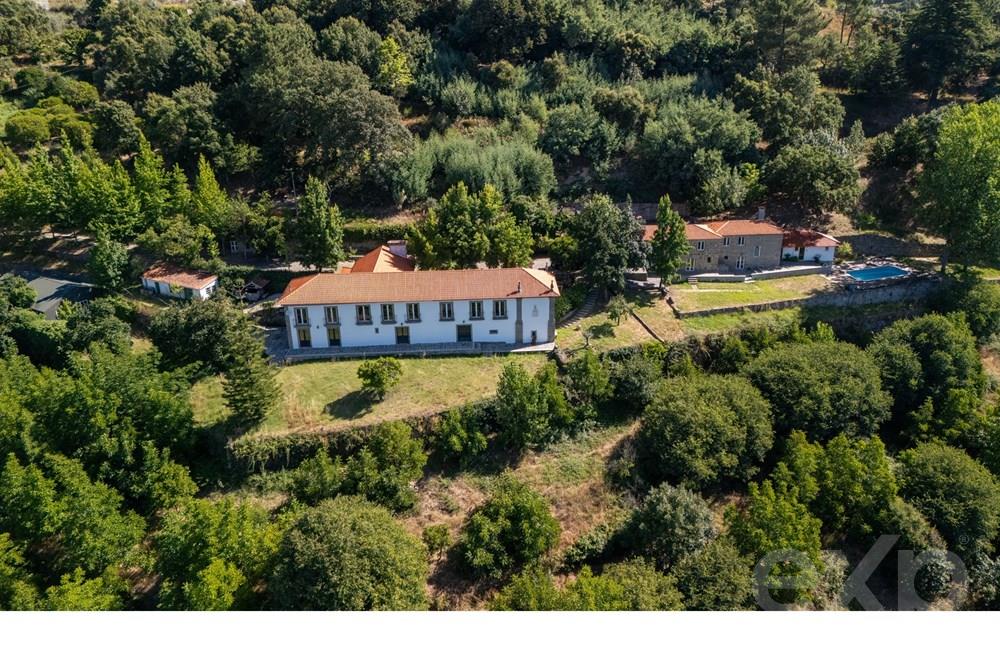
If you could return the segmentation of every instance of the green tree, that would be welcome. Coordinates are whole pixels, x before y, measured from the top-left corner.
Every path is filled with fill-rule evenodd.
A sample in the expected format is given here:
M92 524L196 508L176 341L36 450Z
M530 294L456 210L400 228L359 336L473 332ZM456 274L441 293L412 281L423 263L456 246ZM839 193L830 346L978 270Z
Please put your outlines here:
M154 536L158 571L163 577L159 603L162 609L199 609L246 608L259 600L259 586L275 557L281 537L280 526L271 520L266 510L252 503L200 499L189 501L165 513L161 529Z
M673 209L669 195L664 195L659 201L656 220L657 228L652 240L649 265L651 269L664 281L668 281L674 277L680 269L685 258L690 252L691 248L686 236L686 224L679 214Z
M512 362L505 365L500 373L495 404L499 439L508 446L517 449L546 443L552 439L569 418L569 409L551 366L543 367L536 377L532 377L520 364Z
M963 423L977 407L986 386L986 377L975 340L961 315L944 316L934 314L910 320L900 320L877 334L868 350L879 366L883 385L894 398L893 411L896 426L906 427L914 438L963 429ZM968 405L963 414L954 413L959 397Z
M780 72L799 65L812 65L818 55L820 44L820 32L828 24L815 0L762 0L751 5L751 14L755 30L753 41L762 61Z
M663 570L668 570L684 557L703 548L715 535L712 512L707 502L696 493L664 483L651 491L635 511L625 529L631 548Z
M785 447L786 455L774 474L775 478L798 489L800 499L823 521L824 530L835 533L846 533L856 539L862 540L886 530L893 524L893 507L896 500L897 488L896 478L882 442L878 437L853 439L840 434L825 445L810 444L801 432L794 432Z
M428 571L426 551L420 541L410 535L386 510L355 497L342 496L305 511L285 535L268 586L273 606L279 609L300 610L418 610L427 608L425 584Z
M241 325L229 333L229 352L223 377L223 395L236 423L244 427L252 427L260 424L277 404L281 396L281 391L276 379L276 371L270 364L265 352L263 342L248 319L240 319Z
M192 194L190 214L191 219L194 224L206 227L218 236L225 232L230 212L230 204L228 196L220 187L216 179L214 171L203 155L199 155L196 175Z
M659 391L644 413L637 445L637 455L644 480L654 484L668 479L698 489L713 488L728 482L749 480L758 472L765 456L772 446L773 438L768 403L748 381L737 376L703 376L671 378L663 382Z
M910 502L938 528L952 550L965 557L980 553L992 553L994 541L1000 529L1000 486L987 469L960 450L939 444L922 444L901 454L900 485L901 496Z
M5 128L5 137L10 144L21 149L28 149L40 143L46 142L52 136L48 118L44 115L31 110L27 111L19 111L12 114L6 119Z
M622 295L618 294L610 299L607 306L607 311L609 319L613 321L616 326L620 324L622 319L627 317L629 313L629 306L627 301Z
M852 345L838 342L788 343L766 350L744 368L744 373L771 405L775 428L779 435L802 429L811 440L826 440L841 434L864 436L873 434L889 415L891 399L883 389L878 367L869 355Z
M749 500L741 511L732 506L727 510L726 519L730 533L739 549L750 558L757 559L771 552L782 550L792 550L803 553L811 564L807 567L792 558L775 564L767 575L770 577L798 576L801 587L795 591L783 591L774 599L803 599L818 584L818 574L822 568L821 557L820 520L810 514L807 507L798 500L798 490L767 480L760 485L751 481L749 487Z
M398 384L402 374L402 366L398 359L391 357L380 357L376 359L363 361L358 367L357 376L361 381L363 390L373 401L383 401L389 389Z
M672 574L675 578L686 609L702 611L733 611L750 609L754 585L752 560L742 555L728 536L722 536L713 540L696 552L683 557L672 569Z
M1000 100L949 108L945 113L937 137L937 149L918 180L921 222L946 240L942 258L943 266L951 259L968 264L991 263L1000 260L1000 142Z
M414 78L406 55L395 38L389 36L381 41L376 54L378 65L375 81L376 85L381 91L394 97L402 97L414 82Z
M588 284L605 292L618 293L624 291L627 269L643 266L645 262L644 250L641 246L642 228L641 223L631 213L614 204L607 195L594 195L585 200L582 208L572 221L572 233L578 242L580 255L586 258L584 273Z
M89 271L95 283L111 291L121 290L125 285L129 268L128 250L125 245L113 239L103 230L98 230L94 246L91 251L89 262Z
M347 492L356 494L395 510L411 508L417 499L412 486L422 476L427 457L421 440L415 437L410 427L404 421L383 422L371 430L360 449L347 460L344 488Z
M992 27L983 10L983 4L975 0L924 0L913 14L907 26L903 47L903 60L911 81L929 92L931 102L935 102L943 90L968 81L988 64L990 55L988 47L994 36Z
M765 180L772 195L783 198L796 205L807 214L819 214L825 211L852 212L860 195L859 174L852 155L836 142L810 142L784 146L767 166Z
M458 549L465 564L478 574L498 578L522 566L535 562L554 547L560 534L559 522L552 516L545 498L524 484L505 474L497 480L487 500L470 514L463 527Z
M781 73L759 65L749 77L737 73L732 92L733 97L739 109L747 109L754 120L762 129L764 137L774 145L781 146L801 140L809 133L820 130L839 133L845 111L835 94L823 90L818 75L809 66L798 66Z
M137 117L132 107L126 102L119 100L108 100L98 104L93 113L95 126L94 135L95 146L111 156L117 156L139 150L142 135L139 129Z
M475 410L472 406L463 406L445 412L434 426L429 438L432 448L447 458L456 459L461 463L465 464L484 452L488 445L488 441L477 416Z
M344 258L343 237L343 219L338 207L330 206L326 184L311 176L306 183L305 193L299 203L295 229L299 254L304 262L321 270L325 267L333 267Z

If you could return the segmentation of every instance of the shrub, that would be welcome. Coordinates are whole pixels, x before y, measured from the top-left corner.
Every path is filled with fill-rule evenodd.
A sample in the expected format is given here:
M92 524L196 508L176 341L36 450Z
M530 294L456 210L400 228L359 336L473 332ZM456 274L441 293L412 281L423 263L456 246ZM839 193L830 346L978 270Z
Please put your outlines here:
M440 556L449 549L452 543L450 532L446 524L436 524L425 527L422 532L422 540L429 553L433 556Z
M641 353L637 352L617 361L610 362L609 369L613 398L624 408L631 412L638 412L645 408L653 399L656 393L659 382L663 380L663 368L660 362Z
M383 401L389 389L398 383L402 374L402 366L397 359L389 357L381 357L377 359L364 361L359 366L357 374L362 383L363 391L375 401Z
M626 535L635 551L653 562L662 570L668 570L683 557L699 550L714 537L713 516L707 502L697 494L685 489L663 484L649 493L641 505L634 513L626 529Z
M729 481L746 481L754 476L773 443L769 406L758 391L746 380L737 376L694 376L666 380L644 414L638 440L638 460L646 481L653 484L666 480L680 482L693 488L710 488Z
M425 550L422 544L408 533L386 510L355 497L342 496L305 511L284 536L268 586L273 606L285 610L418 610L427 608L425 585L428 569Z
M900 487L901 495L910 502L937 527L952 549L964 557L981 551L989 554L993 550L993 543L1000 529L1000 486L991 473L961 450L939 444L922 444L901 454Z
M474 408L470 406L462 406L461 408L453 409L443 414L434 426L429 439L432 448L446 458L457 460L464 464L475 458L486 450L488 443L486 436L482 430L482 426Z
M752 609L753 581L753 561L740 553L728 537L720 537L710 542L700 550L681 559L671 572L683 597L685 609L705 611L731 611Z
M459 551L466 565L476 573L499 578L517 568L536 561L556 544L560 533L559 524L551 514L545 498L508 475L503 475L499 479L488 499L469 516L463 529L459 547Z
M663 575L650 565L640 560L608 565L599 576L595 576L588 567L584 567L576 578L561 590L556 587L550 575L538 569L531 569L515 578L498 596L491 606L496 610L542 611L652 611L677 610L681 608L680 596L671 577Z

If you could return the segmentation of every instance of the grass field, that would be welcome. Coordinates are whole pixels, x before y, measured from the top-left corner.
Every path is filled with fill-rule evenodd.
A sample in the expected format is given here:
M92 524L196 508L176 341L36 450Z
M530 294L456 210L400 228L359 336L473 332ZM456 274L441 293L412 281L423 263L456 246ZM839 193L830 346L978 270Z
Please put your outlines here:
M682 311L692 311L713 308L751 305L806 297L828 288L829 284L825 277L818 275L809 275L778 279L758 281L749 283L702 283L696 287L686 284L671 286L671 294L678 309Z
M511 357L455 357L400 359L403 371L400 383L390 390L384 402L372 404L362 393L357 373L360 360L326 361L291 365L281 369L277 375L283 394L282 401L261 428L262 431L277 432L364 424L436 412L491 396L495 391L500 370L507 361L517 361L530 370L538 369L546 359L541 355L519 355ZM196 418L201 424L213 424L225 420L228 414L222 394L222 384L220 378L209 378L198 383L193 390L192 400Z
M680 320L680 325L683 332L690 335L702 335L724 332L750 326L772 323L791 323L799 320L801 316L801 308L790 308L786 309L758 312L739 312L691 317Z
M585 334L589 336L589 348L598 353L612 349L631 346L654 340L652 336L632 317L623 318L619 324L615 325L605 312L599 312L577 322L569 327L558 329L556 341L559 348L569 351L585 348L586 343Z

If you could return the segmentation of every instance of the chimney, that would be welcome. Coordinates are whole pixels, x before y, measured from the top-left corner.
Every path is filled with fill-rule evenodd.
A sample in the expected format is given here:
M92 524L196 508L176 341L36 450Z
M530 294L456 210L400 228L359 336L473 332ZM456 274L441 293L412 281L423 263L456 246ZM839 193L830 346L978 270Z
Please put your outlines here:
M519 295L522 291L522 285L521 281L518 281L517 286L517 292Z
M407 244L405 240L389 240L386 244L392 254L402 257L407 257Z
M758 221L762 221L766 219L766 209L764 206L760 206L757 211L757 215L756 217Z

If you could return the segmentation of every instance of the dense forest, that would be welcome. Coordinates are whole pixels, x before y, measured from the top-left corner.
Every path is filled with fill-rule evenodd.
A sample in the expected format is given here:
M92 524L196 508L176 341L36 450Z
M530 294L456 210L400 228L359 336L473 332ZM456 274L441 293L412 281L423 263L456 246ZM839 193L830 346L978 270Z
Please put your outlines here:
M869 583L883 605L899 608L898 589L911 588L935 608L1000 608L1000 419L993 373L1000 330L1000 289L971 270L1000 260L1000 4L991 0L756 0L264 0L255 2L102 0L40 8L30 0L0 0L0 251L11 264L30 257L38 242L62 233L92 241L85 274L103 294L48 321L29 310L36 296L20 277L0 277L0 609L276 609L729 610L758 608L761 585L773 600L800 608L831 609L862 604L842 596L846 576L881 534L899 536ZM254 323L235 302L248 269L222 257L232 240L264 260L333 269L355 243L406 237L422 268L527 265L540 254L585 289L616 296L625 290L627 269L648 264L667 277L679 269L679 207L696 216L747 213L763 205L783 225L874 230L889 237L941 239L941 283L919 311L869 329L834 327L818 318L600 352L575 350L529 368L515 360L503 365L495 397L417 419L385 421L334 433L258 434L281 392ZM618 510L565 545L549 498L509 470L528 457L610 428L624 430L600 475ZM150 311L125 294L140 269L155 259L220 272L224 289L210 301ZM478 474L484 492L458 528L412 522L427 477L451 478ZM199 381L221 377L226 422L207 427L196 420L190 395ZM380 402L401 373L398 362L364 366L367 397ZM656 202L661 233L648 245L624 202ZM777 561L754 583L757 559L783 549L802 555ZM566 284L563 314L584 291ZM907 552L919 554L919 568L905 567Z

